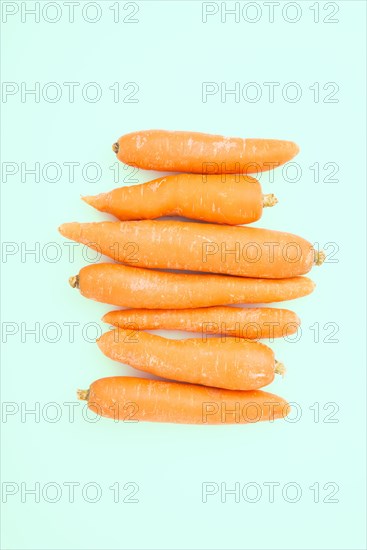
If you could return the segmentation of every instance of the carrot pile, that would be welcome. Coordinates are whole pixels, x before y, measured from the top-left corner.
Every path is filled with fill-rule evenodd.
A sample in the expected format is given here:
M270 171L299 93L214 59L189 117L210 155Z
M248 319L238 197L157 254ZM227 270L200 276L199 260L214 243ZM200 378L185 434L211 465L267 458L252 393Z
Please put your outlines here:
M298 146L290 141L233 138L197 133L154 130L132 133L121 137L112 147L119 160L139 168L182 173L161 177L149 182L83 198L90 206L114 216L120 221L89 223L65 223L58 229L64 237L88 246L115 261L87 265L68 280L86 298L125 308L107 313L102 320L113 328L97 339L98 348L109 358L166 380L125 377L103 378L92 383L89 390L78 390L78 397L88 401L88 406L98 414L123 421L148 421L199 424L249 423L286 417L290 410L285 399L259 389L273 382L276 373L284 376L285 368L275 357L271 348L258 340L286 337L297 332L301 321L292 310L266 307L243 307L243 304L264 304L300 298L312 292L315 285L305 274L325 259L324 253L316 251L308 241L294 234L241 225L259 220L265 207L273 206L278 202L273 194L264 195L258 180L248 174L275 168L292 159L298 152ZM145 331L159 329L200 333L200 336L181 339L166 338ZM162 216L187 218L191 221L157 220Z

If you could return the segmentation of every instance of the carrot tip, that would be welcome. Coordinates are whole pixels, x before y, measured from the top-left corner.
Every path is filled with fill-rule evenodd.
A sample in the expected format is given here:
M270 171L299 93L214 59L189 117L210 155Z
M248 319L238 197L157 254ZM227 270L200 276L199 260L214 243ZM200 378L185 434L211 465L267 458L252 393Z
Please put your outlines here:
M317 266L321 266L324 262L326 258L326 255L324 251L317 251L315 250L314 264Z
M109 323L109 313L106 313L106 315L105 313L101 319L101 321L105 323Z
M287 417L290 413L292 409L292 408L289 403L286 403L286 404L283 409L283 417Z
M77 392L77 398L80 400L84 400L88 401L89 397L89 389L87 390L82 390L78 389Z
M281 363L277 361L275 361L275 369L274 369L276 374L280 374L283 378L286 372L286 369L283 363Z
M263 207L271 207L277 204L278 202L278 200L274 194L265 194L267 195L263 195Z
M117 154L119 150L119 144L120 143L116 142L112 145L112 150L113 150L115 154Z
M77 276L71 276L69 279L69 283L72 288L79 288L79 275L75 275Z

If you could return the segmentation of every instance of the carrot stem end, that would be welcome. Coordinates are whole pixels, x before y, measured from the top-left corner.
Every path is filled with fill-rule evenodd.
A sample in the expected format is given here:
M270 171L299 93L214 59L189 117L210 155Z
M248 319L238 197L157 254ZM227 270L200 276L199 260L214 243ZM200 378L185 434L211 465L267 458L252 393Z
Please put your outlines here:
M89 397L89 388L88 390L84 390L78 389L77 392L77 398L80 400L84 400L88 401Z
M324 251L317 251L315 250L314 260L314 264L317 266L321 266L324 262L326 258L326 255Z
M79 275L74 275L76 276L71 276L69 279L69 283L72 288L79 288Z
M274 369L276 374L280 374L283 378L286 372L286 369L283 363L276 361L275 362L275 367Z
M263 207L271 207L277 204L278 202L278 200L274 194L267 194L263 195Z

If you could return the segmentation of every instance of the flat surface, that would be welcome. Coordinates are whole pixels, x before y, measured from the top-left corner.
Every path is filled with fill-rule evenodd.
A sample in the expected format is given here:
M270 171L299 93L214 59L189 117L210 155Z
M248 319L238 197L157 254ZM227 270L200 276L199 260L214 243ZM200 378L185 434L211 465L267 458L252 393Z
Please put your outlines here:
M65 2L40 3L40 21L24 10L35 3L2 2L2 77L6 87L2 107L2 197L3 281L2 304L3 353L2 372L2 443L6 451L2 460L3 504L2 544L4 549L225 549L364 549L365 333L364 300L365 206L365 101L365 2L298 2L275 7L273 22L266 2L240 4L239 22L217 2L119 2L85 2L75 5L74 23ZM75 397L75 390L103 376L133 373L132 369L113 363L100 353L93 340L104 328L99 320L109 307L85 300L68 286L67 279L89 260L80 246L72 251L56 231L61 222L104 219L78 198L157 176L117 165L110 145L124 132L152 128L183 129L246 137L268 137L295 140L302 150L292 165L260 178L265 192L276 192L280 204L265 213L258 225L293 232L320 244L329 253L328 262L311 272L318 287L312 296L283 305L295 310L302 319L302 333L296 342L277 341L272 346L289 371L268 389L295 403L291 420L268 424L214 427L116 423L103 419L95 423ZM39 98L25 93L39 85ZM39 178L29 172L38 162ZM39 503L27 489L39 491ZM76 482L74 499L70 495L71 482ZM238 96L224 93L237 88ZM238 498L225 490L236 489Z

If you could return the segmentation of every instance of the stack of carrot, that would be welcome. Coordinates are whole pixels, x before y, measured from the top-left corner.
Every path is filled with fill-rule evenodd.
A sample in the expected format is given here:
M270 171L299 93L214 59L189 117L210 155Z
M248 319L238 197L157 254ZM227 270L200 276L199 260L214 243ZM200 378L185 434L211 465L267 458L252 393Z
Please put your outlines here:
M170 381L125 377L104 378L92 383L88 391L78 391L79 398L87 400L90 408L103 415L114 419L203 424L242 423L281 418L288 414L289 406L283 398L259 389L273 382L275 374L284 374L284 367L275 358L272 350L258 339L287 336L297 331L301 320L291 310L265 307L230 307L235 304L262 304L299 298L312 292L315 284L304 275L314 266L322 263L325 254L315 251L309 242L293 234L244 226L259 219L264 207L273 206L278 200L272 195L263 195L259 182L248 174L282 165L298 153L297 145L289 141L231 138L197 133L158 131L133 132L120 138L112 147L120 161L139 168L180 173L138 185L116 189L108 193L83 198L88 204L121 220L113 222L63 224L59 229L64 237L86 245L113 259L114 263L89 264L68 282L85 297L124 308L106 314L102 320L116 328L102 335L97 342L102 352L110 358ZM154 329L179 330L201 333L200 337L178 340L164 338L144 331ZM155 220L164 217L178 216L200 221Z

